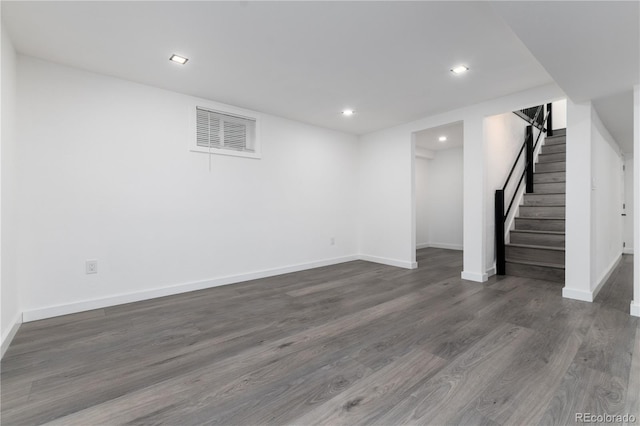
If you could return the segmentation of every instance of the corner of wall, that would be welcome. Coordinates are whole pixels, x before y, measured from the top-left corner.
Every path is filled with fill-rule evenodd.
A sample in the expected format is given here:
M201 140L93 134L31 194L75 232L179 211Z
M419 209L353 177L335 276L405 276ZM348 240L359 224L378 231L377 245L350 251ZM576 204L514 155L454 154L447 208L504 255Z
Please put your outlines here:
M2 336L2 340L0 344L0 359L3 358L6 352L18 331L20 327L23 322L23 317L22 313L18 313L18 314L7 329L6 334Z

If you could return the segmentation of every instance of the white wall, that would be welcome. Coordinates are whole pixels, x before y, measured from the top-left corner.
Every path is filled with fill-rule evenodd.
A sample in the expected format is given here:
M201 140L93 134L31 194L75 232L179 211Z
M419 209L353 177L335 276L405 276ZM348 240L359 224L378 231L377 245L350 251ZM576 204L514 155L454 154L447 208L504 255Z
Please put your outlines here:
M590 102L579 104L567 101L567 179L566 216L566 275L563 293L565 297L588 301L592 301L616 265L622 252L622 197L623 189L622 160L619 147L601 122Z
M428 247L430 241L429 234L430 212L429 187L430 183L428 175L429 164L434 160L429 160L423 157L416 156L415 167L416 215L416 247L421 248Z
M458 148L436 151L434 160L429 160L428 177L429 186L427 195L429 200L430 210L429 219L429 245L435 247L463 250L463 148Z
M1 147L0 151L1 183L0 233L1 237L0 275L1 323L1 346L3 355L21 320L20 298L18 284L16 278L16 214L15 207L16 185L16 175L18 167L16 160L16 140L15 119L16 97L16 53L3 26L1 37L1 125Z
M487 252L486 222L493 219L493 196L485 182L485 156L487 152L484 136L484 121L485 117L564 98L562 91L555 85L548 85L459 109L436 115L399 126L362 136L359 143L362 160L360 171L360 183L358 215L359 220L360 252L384 259L393 259L410 266L415 260L415 237L416 231L414 214L415 196L412 190L415 179L413 167L412 132L463 120L464 134L464 175L463 179L464 209L463 233L464 259L463 278L483 282L492 271L486 266L494 263Z
M634 151L634 171L633 175L634 183L633 187L634 197L634 215L633 217L634 227L633 231L634 235L634 247L640 247L640 165L640 136L640 86L634 86L634 104L633 111L634 139L633 143ZM634 297L630 307L631 314L640 317L640 256L634 256L634 273L633 275Z
M591 238L592 231L591 226L591 199L592 195L591 186L592 173L591 168L592 159L591 136L591 103L579 104L568 101L567 106L567 121L566 150L567 154L566 169L566 218L565 231L566 237L565 278L565 286L563 290L563 296L576 299L589 301L594 299L591 293L592 271L590 265L592 259Z
M625 211L626 215L623 220L623 240L625 243L625 253L633 254L634 244L633 230L634 210L634 183L633 179L634 173L634 161L632 156L626 156L624 162L625 167L624 178L624 195Z
M271 116L262 115L262 160L214 155L211 173L208 169L208 155L188 151L189 108L196 99L187 96L21 56L18 62L19 81L18 96L20 142L19 219L18 276L24 295L25 320L245 279L266 271L275 272L351 259L357 253L355 208L358 152L356 137ZM98 259L98 275L85 275L85 259Z
M449 249L462 250L463 246L463 148L458 148L434 151L434 159L427 160L416 157L416 234L417 247L436 247Z
M553 129L565 129L567 126L567 102L566 98L561 100L555 101L552 104L552 121Z
M594 187L592 186L593 245L595 261L590 264L594 267L591 290L596 291L610 273L622 254L622 243L623 239L622 226L623 181L622 158L620 149L600 120L596 112L592 108L592 160Z
M415 254L415 231L411 222L415 220L414 200L413 196L415 179L414 162L414 152L411 133L406 134L397 134L390 128L387 132L383 131L361 137L359 144L358 226L359 253L366 259L401 267L410 268L416 267Z

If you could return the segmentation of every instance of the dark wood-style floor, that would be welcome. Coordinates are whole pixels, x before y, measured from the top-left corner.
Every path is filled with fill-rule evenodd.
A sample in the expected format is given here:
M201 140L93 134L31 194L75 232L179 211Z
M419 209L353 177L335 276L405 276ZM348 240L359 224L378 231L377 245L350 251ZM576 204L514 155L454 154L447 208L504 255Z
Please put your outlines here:
M639 319L630 316L632 257L626 256L594 304L561 298L561 284L514 277L493 278L484 284L459 280L462 263L461 252L427 248L418 252L419 269L410 271L360 261L244 283L24 324L2 362L2 425L59 424L167 424L171 425L346 424L476 424L489 425L574 424L575 413L611 414L630 413L640 419L640 344Z

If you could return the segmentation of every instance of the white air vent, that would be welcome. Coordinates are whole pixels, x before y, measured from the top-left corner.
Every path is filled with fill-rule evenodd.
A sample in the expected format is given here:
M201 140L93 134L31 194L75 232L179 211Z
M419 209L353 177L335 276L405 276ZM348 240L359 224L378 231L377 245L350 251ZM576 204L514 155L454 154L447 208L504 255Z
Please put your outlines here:
M257 118L240 115L224 111L218 111L200 106L196 106L195 110L196 120L195 145L192 150L201 152L259 158L259 153L257 137Z

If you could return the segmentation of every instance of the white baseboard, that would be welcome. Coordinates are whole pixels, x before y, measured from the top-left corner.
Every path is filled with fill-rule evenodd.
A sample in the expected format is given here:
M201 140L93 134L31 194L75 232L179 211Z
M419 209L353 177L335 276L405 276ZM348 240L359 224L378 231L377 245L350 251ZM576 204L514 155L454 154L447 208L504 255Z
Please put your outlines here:
M564 287L562 291L562 296L565 298L589 302L593 302L593 296L592 292L588 291L570 288Z
M496 266L494 266L488 270L487 271L486 273L487 277L492 277L490 276L496 275Z
M10 327L4 336L2 336L2 341L0 345L0 358L2 358L7 350L20 327L23 321L23 316L20 312L12 322Z
M386 258L368 255L360 255L356 256L361 260L393 266L408 269L417 269L417 262L411 262L389 258Z
M466 280L478 282L486 282L488 279L488 274L486 273L478 273L474 272L462 271L461 274L461 278Z
M161 297L241 282L310 269L320 267L333 265L361 259L358 255L352 255L277 268L195 282L191 282L162 288L84 301L24 311L22 321L27 322L102 308Z
M463 250L463 245L444 243L421 243L416 245L416 249L431 248L437 248L455 250Z
M603 286L608 280L619 264L622 259L622 254L615 258L598 282L597 286L591 291L581 289L577 289L564 287L562 293L563 297L577 300L589 302L593 302L593 301Z
M630 315L638 317L640 317L640 303L638 302L632 301L630 307Z
M623 254L634 254L634 249L632 248L624 248L623 250Z
M611 276L614 271L618 266L622 258L622 253L610 264L608 268L599 281L596 287L592 292L592 300L594 300L601 289Z
M455 244L432 242L429 246L435 248L447 249L454 250L463 250L463 245Z

